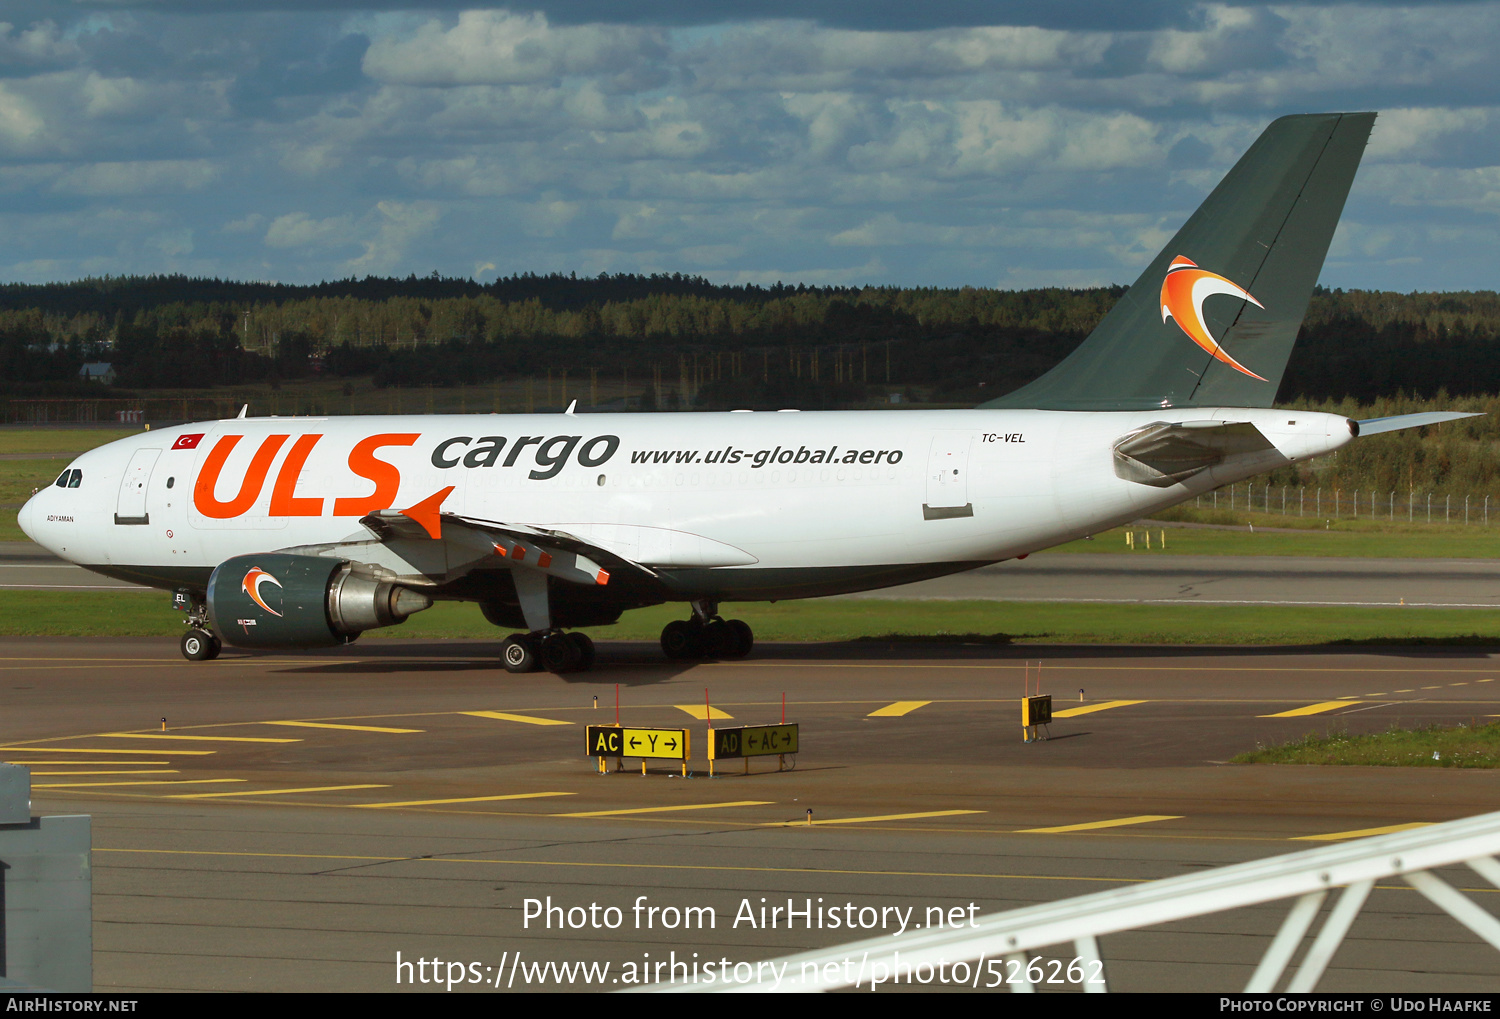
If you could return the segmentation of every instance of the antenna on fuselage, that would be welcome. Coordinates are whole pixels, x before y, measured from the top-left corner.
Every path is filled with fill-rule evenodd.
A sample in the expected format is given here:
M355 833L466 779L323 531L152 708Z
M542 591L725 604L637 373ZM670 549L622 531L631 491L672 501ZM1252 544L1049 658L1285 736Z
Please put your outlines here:
M236 417L238 419L244 419L247 417L248 403L242 406Z
M577 405L577 399L573 399L564 412L567 415L574 415L575 409Z

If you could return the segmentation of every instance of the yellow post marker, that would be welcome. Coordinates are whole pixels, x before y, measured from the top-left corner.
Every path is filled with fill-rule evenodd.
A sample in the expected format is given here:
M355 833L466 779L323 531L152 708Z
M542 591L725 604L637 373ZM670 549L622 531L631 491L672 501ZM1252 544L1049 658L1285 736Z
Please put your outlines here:
M1150 534L1148 529L1145 533L1146 542L1146 546L1147 550L1151 550L1151 539Z

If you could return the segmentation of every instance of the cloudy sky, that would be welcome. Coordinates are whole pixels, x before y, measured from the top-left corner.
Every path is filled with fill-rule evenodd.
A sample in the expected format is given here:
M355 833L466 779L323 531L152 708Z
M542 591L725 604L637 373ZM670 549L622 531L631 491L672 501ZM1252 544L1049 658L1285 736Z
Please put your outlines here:
M1282 113L1375 109L1381 114L1322 279L1330 286L1400 289L1496 289L1500 252L1500 3L1231 5L1170 0L798 0L548 0L508 7L345 0L0 0L0 280L49 281L93 275L167 272L300 282L367 274L440 273L484 279L522 271L698 273L715 281L1018 287L1129 282L1265 125Z

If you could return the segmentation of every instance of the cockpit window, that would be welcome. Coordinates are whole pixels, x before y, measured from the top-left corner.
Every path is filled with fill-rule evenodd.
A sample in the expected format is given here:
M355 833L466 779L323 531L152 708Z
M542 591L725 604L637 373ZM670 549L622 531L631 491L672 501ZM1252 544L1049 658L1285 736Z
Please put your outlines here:
M83 473L80 469L73 469L69 472L70 476L67 483L67 487L71 489L75 489L80 487Z
M58 477L55 483L56 487L64 488L68 486L68 481L72 472L71 470L64 470Z

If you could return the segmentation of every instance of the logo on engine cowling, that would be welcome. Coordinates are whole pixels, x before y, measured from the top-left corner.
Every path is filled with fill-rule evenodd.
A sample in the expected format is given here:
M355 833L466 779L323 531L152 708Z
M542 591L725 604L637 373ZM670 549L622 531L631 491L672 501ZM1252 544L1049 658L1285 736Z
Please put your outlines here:
M271 608L262 597L260 593L260 588L263 583L269 582L281 589L281 584L275 577L257 566L250 569L245 576L242 582L242 589L253 601L270 614L280 617L283 614Z

